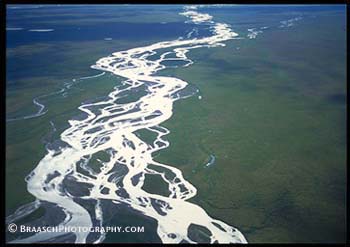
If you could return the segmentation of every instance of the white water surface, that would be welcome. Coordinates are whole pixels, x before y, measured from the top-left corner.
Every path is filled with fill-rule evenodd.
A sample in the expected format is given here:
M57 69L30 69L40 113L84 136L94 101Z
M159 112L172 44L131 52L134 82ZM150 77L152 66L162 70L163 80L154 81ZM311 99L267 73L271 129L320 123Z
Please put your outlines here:
M54 149L50 149L26 179L28 191L40 201L47 201L56 205L64 211L66 217L59 225L64 226L101 226L104 220L101 200L109 200L114 203L127 205L136 211L157 220L157 233L163 243L179 243L183 241L195 243L189 236L188 230L191 225L199 225L209 230L210 243L248 243L239 230L220 220L211 218L204 209L187 201L197 195L197 190L189 181L185 180L180 170L168 164L162 164L153 160L152 153L170 146L164 138L170 131L160 125L172 116L174 102L182 98L177 94L189 84L185 81L174 77L155 75L167 67L161 64L169 53L173 54L179 59L187 62L185 66L190 66L193 62L186 56L189 50L210 47L225 46L224 42L239 36L227 24L214 22L212 16L198 12L195 6L186 7L182 15L188 18L193 23L200 25L209 25L213 35L202 38L191 38L160 42L150 45L117 52L98 60L92 68L111 73L126 79L121 87L116 86L104 101L82 104L79 108L87 116L80 120L69 120L70 127L60 134L60 140L66 144ZM88 194L79 199L93 200L95 204L95 219L83 205L74 201L75 197L65 190L63 182L68 176L79 182L93 185ZM146 192L143 188L146 174L159 174L168 186L169 197ZM116 102L122 95L143 86L148 93L134 102L121 104ZM65 233L56 233L40 232L29 237L12 241L22 243L46 241ZM109 161L100 161L101 167L99 173L89 169L88 164L93 155L101 151L109 154ZM142 129L156 133L157 137L153 144L147 143L140 139L135 132ZM75 232L75 243L87 243L88 232ZM119 169L127 169L127 174L110 179ZM104 240L106 235L102 234L92 241L96 243ZM148 56L159 54L158 60L147 60ZM34 209L38 204L30 204L27 208ZM101 193L104 188L110 189L108 193ZM84 169L89 175L78 172ZM19 214L26 215L21 209ZM169 51L157 54L165 49ZM52 174L58 175L52 178Z
M51 32L55 30L53 29L30 29L27 31L32 32Z
M18 31L23 30L23 28L11 27L6 27L6 31Z

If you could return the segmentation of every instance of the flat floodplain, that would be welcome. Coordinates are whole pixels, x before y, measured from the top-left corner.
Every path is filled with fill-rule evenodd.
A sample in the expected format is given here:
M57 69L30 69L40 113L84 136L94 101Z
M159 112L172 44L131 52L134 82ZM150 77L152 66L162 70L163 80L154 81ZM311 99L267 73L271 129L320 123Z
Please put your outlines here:
M193 62L192 66L164 69L159 75L171 75L188 82L189 92L198 89L198 93L175 102L172 117L162 124L171 132L165 137L171 146L154 153L155 160L182 170L184 178L197 187L197 195L189 200L203 208L211 216L239 229L250 243L277 243L305 242L312 243L345 242L346 150L346 30L345 7L339 6L207 6L198 9L213 16L214 20L230 24L239 37L225 42L226 46L190 50L187 55ZM102 73L89 67L99 59L114 52L193 35L194 24L184 23L185 18L178 14L183 6L140 6L136 8L132 6L58 6L22 9L8 6L7 27L6 116L8 120L31 115L39 109L32 100L46 94L59 93L37 99L48 111L42 116L6 122L6 216L11 215L19 207L36 199L27 191L25 178L36 166L46 153L45 145L59 139L61 133L69 127L68 119L83 117L78 108L83 102L100 99L107 96L124 79L107 73L99 77L84 80L78 79ZM155 221L120 205L119 211L110 209L107 203L104 209L110 220L104 223L134 224L141 221L147 228L147 234L108 234L104 242L159 242ZM143 188L148 192L166 194L158 176L149 175ZM21 222L46 219L44 205L24 218ZM138 136L149 144L155 138L150 133L140 131ZM11 241L20 235L7 234L7 240ZM124 100L133 100L136 95L128 95ZM205 32L197 34L205 36Z

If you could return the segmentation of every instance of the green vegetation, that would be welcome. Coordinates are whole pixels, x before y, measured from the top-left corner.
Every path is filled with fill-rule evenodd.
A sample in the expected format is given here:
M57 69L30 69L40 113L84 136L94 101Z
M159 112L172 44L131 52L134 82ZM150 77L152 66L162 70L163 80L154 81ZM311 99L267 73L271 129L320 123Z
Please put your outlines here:
M99 173L101 170L103 161L104 162L108 162L110 160L110 156L104 151L99 151L92 156L89 161L88 166L93 169L94 172Z
M142 130L138 130L134 132L138 137L139 138L143 141L151 145L152 145L154 141L155 141L157 137L157 133L146 129L140 129Z
M164 75L174 75L189 82L191 87L199 89L202 100L195 96L175 102L173 117L163 124L172 132L165 137L172 143L169 147L154 154L156 160L179 168L187 179L198 189L198 195L190 200L205 209L210 216L224 221L238 228L246 237L249 242L345 242L346 217L346 70L345 17L332 11L314 12L293 27L284 29L277 28L280 21L291 17L286 13L250 13L256 20L247 23L248 14L217 11L216 20L231 23L234 30L244 37L247 28L256 27L261 22L272 27L254 39L239 39L226 42L226 47L206 48L192 50L187 54L195 63L189 67L165 70L158 73ZM6 118L22 116L36 112L37 108L31 101L37 96L59 90L65 82L69 82L73 79L100 73L89 68L98 59L111 53L160 41L156 37L133 42L123 38L111 41L96 40L31 43L7 48ZM77 108L82 102L107 95L122 80L107 73L101 77L76 82L64 98L61 94L39 100L47 107L48 113L38 118L6 123L6 195L6 216L12 213L20 206L35 199L26 191L25 178L45 155L43 139L52 131L51 120L57 129L52 138L57 139L62 131L68 127L68 120L80 114ZM106 224L123 226L140 225L145 226L145 234L107 234L106 242L160 242L155 232L156 222L121 206L116 210L107 210ZM175 12L164 9L151 15L146 10L137 17L130 15L133 9L121 17L110 17L104 19L97 15L92 18L83 19L70 13L59 23L86 25L97 22L111 23L116 21L131 22L175 22L184 19ZM153 193L166 194L166 186L157 175L147 175L144 189ZM156 137L156 133L146 130L140 130L135 133L147 143L152 143ZM106 160L105 154L99 153L94 155L89 165L96 171L101 167L97 159ZM40 208L21 221L26 222L42 216L44 209ZM204 168L211 154L215 155L215 165ZM200 233L195 238L202 239L206 237L205 229L200 229ZM63 16L64 10L59 13L49 10L45 14ZM134 98L124 97L122 103L139 98L141 94ZM43 22L44 18L41 23L53 24L58 21L53 19Z
M142 188L144 190L149 193L162 195L165 196L169 196L170 194L168 187L168 185L163 179L160 175L156 174L146 174L145 177L144 184Z
M192 182L198 189L198 195L191 200L204 208L212 217L220 219L239 228L250 242L345 242L346 134L346 124L345 33L340 31L344 20L335 19L329 24L329 18L320 18L317 20L309 19L293 29L272 31L264 33L255 40L235 40L227 43L226 47L222 48L194 50L188 55L196 61L191 67L170 71L180 78L193 83L201 90L202 100L194 97L176 102L173 117L163 125L172 131L167 137L171 144L169 148L160 152L156 159L179 168L183 171L185 178ZM216 155L216 164L208 169L197 169L205 164L210 153Z
M81 102L98 97L105 96L118 84L118 80L114 77L106 75L98 78L84 80L77 84L79 88L76 86L69 90L67 97L63 97L62 94L46 99L44 103L48 110L48 113L38 118L28 119L24 121L15 121L7 123L6 136L6 194L6 210L7 214L11 213L18 207L35 199L27 192L24 179L36 165L44 156L46 151L42 140L51 130L50 120L54 123L57 130L54 136L57 138L60 133L69 126L67 121L80 113L77 109ZM19 104L23 104L30 99L30 95L25 95L21 98ZM11 97L7 97L7 101L11 101ZM13 196L14 191L17 196Z

